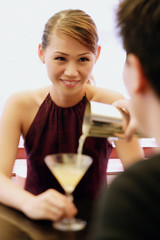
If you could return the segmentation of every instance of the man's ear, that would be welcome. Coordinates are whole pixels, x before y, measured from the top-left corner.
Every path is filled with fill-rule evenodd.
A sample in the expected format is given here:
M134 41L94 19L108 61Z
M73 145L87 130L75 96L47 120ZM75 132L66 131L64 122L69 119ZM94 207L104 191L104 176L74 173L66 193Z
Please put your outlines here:
M42 45L40 43L38 46L38 53L39 57L43 64L44 62L45 64L44 52L42 48Z
M145 74L142 66L140 61L137 56L136 56L133 54L128 54L127 57L127 61L129 65L129 66L133 72L134 79L131 80L135 82L133 83L132 87L134 87L134 91L137 93L141 93L145 91L148 87L149 86L146 75Z
M96 56L96 61L95 61L96 63L98 59L101 51L101 46L99 44L97 49Z

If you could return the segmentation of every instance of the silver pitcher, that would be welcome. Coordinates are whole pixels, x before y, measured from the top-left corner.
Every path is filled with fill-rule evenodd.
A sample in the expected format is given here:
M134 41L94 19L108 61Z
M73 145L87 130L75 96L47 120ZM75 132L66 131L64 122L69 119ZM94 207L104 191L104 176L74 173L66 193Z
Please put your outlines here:
M87 135L87 136L108 138L109 137L115 139L124 138L124 128L126 124L126 119L124 114L123 111L119 110L119 109L112 105L101 103L90 101L87 105L85 110L83 122L82 127L82 133ZM145 137L140 134L136 133L137 137Z

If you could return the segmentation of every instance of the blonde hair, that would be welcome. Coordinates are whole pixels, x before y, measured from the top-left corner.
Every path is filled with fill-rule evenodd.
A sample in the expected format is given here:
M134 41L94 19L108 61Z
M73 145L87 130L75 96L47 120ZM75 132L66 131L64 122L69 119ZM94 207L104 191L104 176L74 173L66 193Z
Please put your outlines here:
M79 42L86 47L91 50L91 52L95 54L98 46L98 42L99 38L98 37L97 28L94 22L90 16L83 11L78 9L72 10L74 9L70 9L66 10L63 10L55 14L49 19L45 25L45 26L42 38L42 48L45 50L49 43L51 35L54 33L57 34L64 34L69 36L75 39Z

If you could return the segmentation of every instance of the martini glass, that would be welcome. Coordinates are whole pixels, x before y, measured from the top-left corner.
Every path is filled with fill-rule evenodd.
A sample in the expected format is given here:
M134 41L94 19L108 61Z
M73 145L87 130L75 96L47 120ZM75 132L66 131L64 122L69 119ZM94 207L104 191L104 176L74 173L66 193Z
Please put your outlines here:
M59 154L54 154L46 156L44 160L50 170L55 177L61 185L65 192L65 194L72 202L73 200L73 196L72 194L77 185L84 175L92 163L92 158L86 155L81 154L67 153L57 153ZM64 218L63 220L55 222L54 223L53 225L56 229L64 231L77 231L83 229L86 225L86 221L84 221L80 219L74 218L70 219Z

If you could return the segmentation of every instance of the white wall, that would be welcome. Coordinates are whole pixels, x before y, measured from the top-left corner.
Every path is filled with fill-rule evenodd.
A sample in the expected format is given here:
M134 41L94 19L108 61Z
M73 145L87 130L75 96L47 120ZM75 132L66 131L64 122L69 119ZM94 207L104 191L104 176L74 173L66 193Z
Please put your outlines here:
M45 69L45 67L40 61L37 54L38 44L40 42L45 22L56 12L63 9L72 8L79 8L86 11L94 20L98 28L100 39L100 43L102 47L101 55L94 69L94 74L97 86L108 87L119 91L127 95L122 78L122 72L125 54L118 39L115 37L114 22L114 8L120 0L99 0L97 1L89 0L26 0L28 1L21 0L5 0L0 6L0 64L1 68L0 73L0 111L1 111L5 100L11 93L19 90L33 88L46 85L49 83Z

